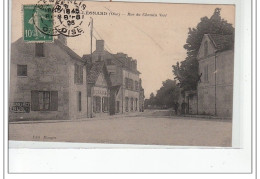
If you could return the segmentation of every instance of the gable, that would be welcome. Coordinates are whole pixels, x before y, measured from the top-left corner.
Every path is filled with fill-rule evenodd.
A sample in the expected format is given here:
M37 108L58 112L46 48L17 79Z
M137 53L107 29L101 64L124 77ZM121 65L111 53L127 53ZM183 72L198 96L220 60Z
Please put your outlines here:
M216 49L214 46L213 42L212 41L207 34L205 34L202 40L199 50L197 57L199 59L206 58L204 57L210 56L214 54Z
M105 78L103 73L100 73L98 77L95 85L98 86L102 86L107 87L108 86Z

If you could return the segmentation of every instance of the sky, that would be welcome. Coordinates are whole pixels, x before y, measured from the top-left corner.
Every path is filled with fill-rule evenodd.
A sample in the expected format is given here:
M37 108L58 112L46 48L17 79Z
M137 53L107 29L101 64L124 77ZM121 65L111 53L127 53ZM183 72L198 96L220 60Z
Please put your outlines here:
M168 79L174 79L172 67L178 61L184 60L186 56L186 52L183 46L185 44L188 34L188 27L195 28L201 18L205 16L210 17L213 13L215 8L221 8L221 17L226 20L234 26L235 22L235 6L231 5L214 5L192 4L140 3L120 2L85 2L87 11L106 12L114 12L121 15L92 15L94 22L94 36L98 39L103 39L105 42L105 48L112 53L122 52L137 60L137 68L140 71L146 98L149 98L151 92L155 93L162 86L162 82ZM12 0L12 8L11 41L13 42L22 37L23 31L23 19L22 4L33 4L37 2L33 0ZM80 56L90 53L90 28L88 27L90 16L86 15L81 26L84 30L83 34L77 37L70 37L67 39L69 47L75 51ZM95 50L95 37L93 40L93 50ZM153 15L155 14L158 16L145 16L144 13ZM127 13L134 14L134 16L129 16ZM141 16L135 16L138 12Z

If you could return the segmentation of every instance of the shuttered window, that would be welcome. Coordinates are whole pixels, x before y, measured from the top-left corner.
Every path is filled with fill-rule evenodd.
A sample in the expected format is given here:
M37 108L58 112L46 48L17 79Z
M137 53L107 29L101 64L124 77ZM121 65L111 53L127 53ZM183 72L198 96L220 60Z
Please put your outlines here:
M139 110L138 109L138 99L136 97L135 102L135 111Z
M75 68L74 71L74 83L77 84L83 84L83 66L81 66L77 64L75 64L74 67Z
M78 111L81 111L82 109L82 105L81 100L82 102L81 97L81 92L78 92Z
M133 111L134 107L134 101L132 97L130 101L131 105L131 111Z
M108 104L109 100L108 102L108 97L103 97L102 100L102 108L103 112L108 112Z
M17 76L27 76L27 65L17 65Z
M35 90L31 91L31 110L34 111L57 111L58 109L58 91L40 91Z
M128 108L129 104L128 105L129 101L129 98L127 96L125 99L125 111L128 112Z
M35 56L38 57L44 57L44 44L42 43L36 43L35 46Z
M207 82L208 82L208 65L205 65L204 68L204 81Z

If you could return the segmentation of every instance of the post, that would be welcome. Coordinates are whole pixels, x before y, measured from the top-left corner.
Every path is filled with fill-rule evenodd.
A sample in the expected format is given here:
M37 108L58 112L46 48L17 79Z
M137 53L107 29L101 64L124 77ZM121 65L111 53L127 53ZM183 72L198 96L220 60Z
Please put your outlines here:
M215 75L215 117L217 114L217 106L216 102L217 104L216 100L218 99L216 97L217 83L216 79L217 81L217 75L216 77L217 73L217 61L216 50L215 53L215 73L214 71Z
M90 52L91 50L90 54L91 52L91 63L92 61L92 51L93 37L93 19L94 18L90 17L91 21L90 24L91 22L90 27L90 42L91 40L90 45L91 45L90 48L91 46Z

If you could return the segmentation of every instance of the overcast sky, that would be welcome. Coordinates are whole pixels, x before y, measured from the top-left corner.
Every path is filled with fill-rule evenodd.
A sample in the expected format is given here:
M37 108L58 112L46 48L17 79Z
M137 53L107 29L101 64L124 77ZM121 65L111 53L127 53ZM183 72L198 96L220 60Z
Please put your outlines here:
M94 34L97 39L105 39L106 49L113 53L122 52L137 60L138 66L138 70L140 71L146 98L148 98L151 92L155 93L161 86L163 81L167 79L173 79L172 66L178 61L182 61L186 56L186 52L183 48L188 34L188 27L195 27L200 22L200 18L206 16L210 17L213 13L216 7L221 7L221 17L225 19L230 23L234 24L235 20L235 7L230 5L205 5L185 4L141 3L99 2L85 2L89 11L115 12L122 14L119 16L92 16L94 20ZM68 46L81 56L90 53L90 37L88 25L89 17L86 17L81 27L85 29L85 33L77 37L68 38ZM12 21L12 42L22 37L23 28L22 21L22 3L25 0L13 0ZM146 16L142 16L143 13L152 14L158 14L157 17ZM127 16L128 13L135 14L140 12L141 16ZM30 0L25 3L30 4L36 1ZM158 16L160 14L166 14L166 18ZM95 50L95 41L94 46L93 50Z

